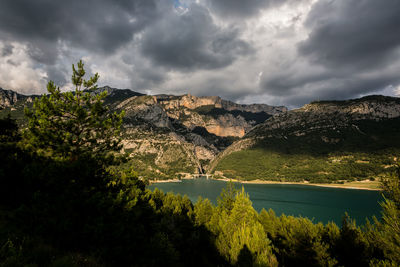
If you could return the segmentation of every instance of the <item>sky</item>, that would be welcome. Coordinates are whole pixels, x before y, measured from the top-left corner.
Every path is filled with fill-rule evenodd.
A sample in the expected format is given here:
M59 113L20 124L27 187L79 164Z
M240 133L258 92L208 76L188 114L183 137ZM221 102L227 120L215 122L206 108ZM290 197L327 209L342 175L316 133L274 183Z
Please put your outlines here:
M342 99L355 98L371 94L400 96L400 0L127 0L0 0L0 87L26 94L45 94L47 81L52 80L64 90L70 89L71 65L82 59L89 75L99 72L100 77L99 84L123 89L127 88L147 94L190 94L200 96L216 95L240 103L264 103L272 105L284 105L290 108L298 107L315 100Z

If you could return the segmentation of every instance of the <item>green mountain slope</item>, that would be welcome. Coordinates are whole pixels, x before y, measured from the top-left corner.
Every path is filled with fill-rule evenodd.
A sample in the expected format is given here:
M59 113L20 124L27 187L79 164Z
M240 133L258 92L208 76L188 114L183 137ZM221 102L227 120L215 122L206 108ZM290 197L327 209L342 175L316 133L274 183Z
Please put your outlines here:
M289 181L330 182L336 181L374 179L384 174L392 168L400 152L400 98L377 96L369 96L363 98L345 101L328 101L314 102L299 109L287 112L273 117L255 127L245 136L219 155L211 164L210 172L220 176L245 180L259 179L264 180Z

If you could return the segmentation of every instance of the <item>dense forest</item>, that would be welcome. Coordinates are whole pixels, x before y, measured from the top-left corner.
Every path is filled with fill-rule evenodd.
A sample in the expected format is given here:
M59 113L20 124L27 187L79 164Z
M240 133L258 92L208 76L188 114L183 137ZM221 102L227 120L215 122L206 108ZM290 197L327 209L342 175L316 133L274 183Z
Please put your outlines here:
M315 224L307 218L298 218L284 215L277 217L272 210L255 211L246 192L230 184L222 191L216 207L207 199L200 199L194 204L185 196L164 193L158 190L150 191L134 170L120 168L126 159L115 152L120 149L119 130L124 113L110 113L103 103L106 93L98 95L89 93L96 85L98 74L86 80L83 65L81 61L73 68L72 82L76 86L75 91L63 93L51 81L48 85L48 95L38 98L31 109L26 109L25 113L29 122L26 128L20 130L12 118L0 119L0 266L398 266L400 262L400 168L383 181L385 196L382 219L369 222L359 228L347 213L340 227L333 223Z

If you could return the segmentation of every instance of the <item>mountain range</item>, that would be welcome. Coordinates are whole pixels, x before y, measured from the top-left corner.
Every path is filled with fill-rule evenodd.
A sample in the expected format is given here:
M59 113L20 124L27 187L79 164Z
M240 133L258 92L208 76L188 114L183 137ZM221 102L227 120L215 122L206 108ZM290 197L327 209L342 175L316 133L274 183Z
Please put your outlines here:
M298 109L293 110L274 116L250 130L246 135L217 156L210 165L209 172L226 177L246 180L253 179L285 181L340 182L351 180L372 180L385 175L395 166L397 158L400 154L400 98L373 95L357 99L342 101L319 101L310 103Z
M104 102L113 110L125 110L125 117L123 123L123 152L129 153L131 159L127 164L132 165L142 177L153 179L163 179L189 176L193 174L200 174L205 173L209 163L218 154L247 133L256 125L276 114L286 112L287 108L282 106L278 107L261 104L243 105L224 100L217 96L203 97L198 97L187 94L179 96L169 95L146 95L126 89L117 89L106 86L97 89L94 93L99 93L107 90L108 95ZM0 118L9 114L23 124L23 106L31 105L36 95L30 96L22 95L10 90L0 89Z
M140 176L149 179L162 179L190 177L194 174L212 174L216 177L244 180L260 179L265 180L323 182L372 179L383 175L394 166L400 151L400 99L395 97L371 96L345 101L321 101L313 102L301 108L289 111L286 107L261 104L244 105L225 100L217 96L197 97L189 94L177 96L173 95L147 95L126 89L106 87L98 88L95 94L105 90L109 93L104 103L109 105L111 110L126 110L123 125L123 147L122 152L129 153L129 160L126 164L134 167ZM0 89L0 117L10 114L23 124L23 107L31 104L33 99L38 96L25 96L9 90Z

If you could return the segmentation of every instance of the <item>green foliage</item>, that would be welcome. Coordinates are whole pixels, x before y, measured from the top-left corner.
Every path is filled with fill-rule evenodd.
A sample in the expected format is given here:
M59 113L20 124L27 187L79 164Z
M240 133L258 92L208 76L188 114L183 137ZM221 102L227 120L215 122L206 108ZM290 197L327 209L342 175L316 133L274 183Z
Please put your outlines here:
M373 153L351 152L353 153L335 152L324 155L316 156L308 154L287 154L259 148L245 150L234 152L225 157L220 161L215 169L217 171L222 171L226 177L235 179L248 180L259 179L281 181L308 181L316 183L325 183L336 182L340 179L349 181L370 179L382 176L389 170L386 166L390 166L394 163L393 159L396 154L394 150L384 150Z
M333 224L329 224L325 227L321 224L314 224L308 219L282 215L281 217L276 217L272 210L268 211L262 210L259 216L259 221L263 226L267 235L271 240L274 246L274 250L280 263L285 266L334 266L338 261L330 254L329 247L336 241L326 237L331 235L331 225L336 226L333 230L338 232L337 226Z
M373 226L368 222L364 228L357 227L347 214L344 218L341 228L332 223L326 225L314 224L308 219L282 215L278 218L272 210L255 211L247 193L243 190L238 191L231 182L222 192L216 207L207 199L200 198L194 206L186 196L147 190L144 182L138 179L138 174L131 168L122 169L110 167L106 162L109 152L118 147L117 134L122 114L107 115L101 101L101 97L89 95L76 88L75 94L62 93L50 83L50 96L35 103L33 111L27 111L31 123L22 137L14 120L10 118L0 119L0 256L0 266L279 266L398 266L400 262L400 214L399 171L385 181L386 199L382 204L383 210L382 222L375 219ZM73 68L73 82L78 87L92 88L98 79L96 75L87 81L83 80L83 63L78 63L78 69ZM66 132L86 121L86 134L71 137ZM97 136L94 131L103 127L109 132L98 142L89 142ZM100 127L90 118L98 116L104 121ZM72 101L64 105L61 100L68 98ZM75 118L65 114L76 114Z
M214 213L214 208L210 200L208 199L204 199L200 196L194 207L194 211L195 221L198 225L208 225L212 218Z
M188 198L174 195L148 191L131 168L124 171L109 167L109 152L118 148L118 140L115 136L121 121L121 114L108 114L101 101L102 97L83 93L80 86L91 88L97 80L97 75L87 81L83 80L83 64L79 63L78 69L74 69L73 81L77 88L75 93L63 93L50 82L50 95L37 101L32 111L27 111L30 121L21 141L15 122L10 119L0 120L0 155L2 160L0 166L0 265L5 266L182 266L223 266L227 264L219 254L212 241L211 233L201 226L195 225L192 204ZM101 125L96 123L93 118L100 120ZM82 128L83 134L75 129ZM104 133L96 133L100 128Z
M343 223L341 228L332 222L325 225L320 223L316 224L306 218L298 218L284 215L277 217L273 211L262 210L259 214L253 209L248 196L243 190L239 192L230 183L221 194L216 208L207 200L199 199L194 208L194 218L197 225L205 225L216 237L216 245L221 254L235 266L274 266L278 264L284 266L398 266L398 253L399 246L394 227L398 221L398 215L386 212L389 220L384 219L383 224L388 228L382 228L377 220L373 226L368 222L363 228L357 227L354 221L346 214L343 219Z
M377 243L377 248L384 256L385 261L374 262L374 266L395 266L400 264L400 166L397 165L396 171L390 176L383 180L383 186L385 194L385 201L381 205L383 210L382 213L382 221L375 220L376 229L374 229L373 241Z
M254 209L247 193L245 193L243 187L240 192L235 189L233 183L229 183L227 188L223 190L218 201L218 207L213 207L209 201L201 199L196 203L194 210L196 223L206 225L216 236L216 245L221 254L234 265L241 266L277 266L277 262L275 257L272 253L271 243L267 237L262 226L257 220L257 213Z
M309 125L307 121L296 123L283 130L279 128L266 130L259 127L248 134L248 138L256 142L251 147L228 154L219 159L213 171L222 171L225 177L246 180L259 179L285 181L308 181L316 183L322 182L327 183L343 180L351 181L356 180L374 179L384 176L387 172L392 170L395 163L394 158L400 153L400 118L381 120L380 121L366 120L354 121L351 127L338 126L334 129L330 128L334 122L321 122L315 125ZM326 129L320 129L326 124Z
M73 64L72 69L73 69L72 82L75 87L75 91L71 92L61 92L59 87L50 81L47 86L48 94L36 99L32 109L26 108L25 113L29 121L28 128L24 133L24 140L27 147L42 155L50 156L54 158L70 160L76 160L79 158L91 157L105 160L109 158L111 151L118 151L120 148L120 142L119 133L124 113L110 113L107 107L103 103L104 99L107 95L106 91L100 94L95 94L89 93L97 88L96 84L99 77L97 73L92 77L87 80L84 79L85 73L83 62L79 61L76 69Z
M224 211L229 214L233 208L234 202L235 204L235 199L238 192L238 191L235 187L234 183L230 181L227 185L227 187L223 189L220 195L217 200L219 209Z

